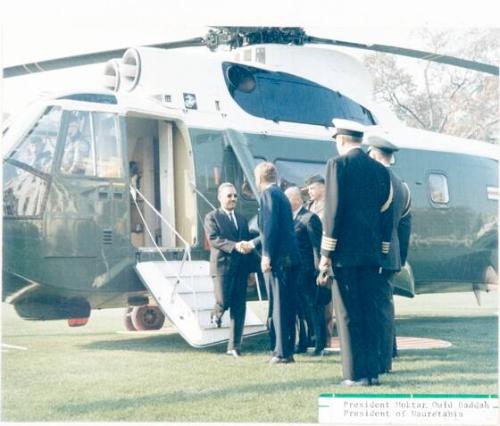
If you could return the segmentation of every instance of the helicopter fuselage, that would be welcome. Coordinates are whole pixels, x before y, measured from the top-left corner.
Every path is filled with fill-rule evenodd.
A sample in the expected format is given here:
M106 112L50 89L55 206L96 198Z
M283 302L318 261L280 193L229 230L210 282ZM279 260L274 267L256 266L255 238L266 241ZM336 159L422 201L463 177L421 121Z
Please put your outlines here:
M407 269L398 282L397 292L409 296L423 292L470 291L473 285L483 288L492 283L487 274L497 270L497 248L498 152L486 144L405 128L387 127L372 100L369 79L363 67L347 55L331 51L294 46L254 46L228 54L161 51L143 48L125 55L122 65L106 75L116 91L74 92L44 100L25 117L21 125L10 128L6 134L12 145L4 159L3 300L13 304L22 317L30 319L53 319L86 317L92 309L144 303L146 291L134 269L137 262L157 258L156 244L168 259L181 259L187 244L194 259L208 259L202 219L217 203L217 186L224 181L233 182L241 194L238 209L251 220L258 208L251 170L258 161L274 161L283 183L302 185L310 174L323 174L327 159L338 154L331 138L331 118L349 118L373 129L386 128L400 148L393 169L412 190L412 237ZM70 129L76 120L84 148L79 147ZM148 203L161 213L164 222L154 214ZM178 230L175 234L166 223Z

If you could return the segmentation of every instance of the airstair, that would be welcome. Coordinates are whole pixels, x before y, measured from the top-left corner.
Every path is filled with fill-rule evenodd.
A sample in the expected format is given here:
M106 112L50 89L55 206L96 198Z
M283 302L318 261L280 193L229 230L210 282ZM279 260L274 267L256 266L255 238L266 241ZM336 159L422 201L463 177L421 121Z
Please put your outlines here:
M137 209L148 234L162 260L148 261L138 261L135 267L136 272L144 285L149 291L162 311L177 329L182 337L193 347L201 348L228 341L229 313L225 311L220 328L211 321L211 313L215 303L214 288L208 261L191 260L189 245L167 221L136 188L131 187L131 195ZM184 254L183 259L174 261L166 259L162 251L156 244L136 201L137 194L141 197L146 205L153 210L160 219L184 244ZM259 302L247 302L246 315L243 336L249 336L265 332L266 328L267 302L263 301L259 290Z

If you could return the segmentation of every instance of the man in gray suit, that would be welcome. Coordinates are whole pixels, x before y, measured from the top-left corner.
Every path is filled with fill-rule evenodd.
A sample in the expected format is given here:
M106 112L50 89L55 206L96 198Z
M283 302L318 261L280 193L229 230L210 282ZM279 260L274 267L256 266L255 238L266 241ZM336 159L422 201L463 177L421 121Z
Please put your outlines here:
M368 139L370 157L384 165L389 172L393 189L393 224L391 246L388 255L384 257L382 265L383 270L382 277L390 283L392 278L405 264L408 251L411 229L411 196L409 188L390 168L394 152L398 151L397 147L385 138L371 135ZM382 332L380 342L380 373L388 373L392 367L392 359L397 353L395 330L394 306L391 286L384 287L391 290L379 303L381 326Z
M216 303L212 315L212 320L220 327L223 314L229 308L230 320L230 333L227 354L236 357L240 356L242 338L246 308L246 295L247 281L250 269L250 249L245 247L245 243L250 237L247 219L235 211L237 200L236 188L230 183L222 183L218 189L218 199L221 207L209 213L205 217L204 227L210 246L210 272L213 277Z

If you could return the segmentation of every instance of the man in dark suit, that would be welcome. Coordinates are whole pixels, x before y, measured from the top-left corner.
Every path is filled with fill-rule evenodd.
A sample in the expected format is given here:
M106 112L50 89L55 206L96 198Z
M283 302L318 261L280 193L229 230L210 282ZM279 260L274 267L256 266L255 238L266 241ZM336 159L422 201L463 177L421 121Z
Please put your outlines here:
M250 269L249 256L250 249L245 248L243 241L249 240L249 234L248 223L245 217L236 212L237 196L235 187L230 183L222 183L218 189L218 199L221 207L205 215L205 230L210 246L210 272L213 277L216 303L211 317L220 328L223 313L229 309L230 319L230 331L227 354L238 358L241 353L241 346L246 308L246 295L247 281Z
M388 281L389 285L383 287L389 292L379 303L382 333L380 343L381 359L380 372L385 373L391 371L392 365L392 359L397 353L393 296L392 286L390 284L392 277L405 265L409 245L411 230L411 196L409 188L390 168L394 152L398 151L397 147L384 137L376 136L370 136L368 140L369 148L368 152L371 157L385 166L389 172L393 189L393 224L391 246L388 255L384 257L382 265L383 271L381 276Z
M322 355L326 342L326 325L324 311L324 306L317 303L317 291L316 278L318 271L322 230L320 218L314 213L303 207L301 192L298 187L290 187L284 192L291 204L295 230L301 261L300 269L297 279L297 310L299 339L295 349L296 353L305 353L312 340L313 334L315 339L314 355Z
M339 156L328 161L326 171L325 219L321 249L320 271L327 271L332 265L336 280L333 284L333 297L341 349L343 372L343 380L340 385L349 386L358 385L365 386L378 384L379 364L377 314L376 300L380 299L379 293L383 292L384 281L379 272L382 259L389 251L392 228L392 190L389 173L382 165L369 157L361 148L363 129L358 123L346 120L332 120L336 130L335 137Z
M293 355L295 336L295 317L296 309L295 305L296 275L300 261L294 229L291 209L289 201L277 185L277 171L275 165L269 162L259 163L255 170L255 179L257 188L261 193L259 202L260 206L258 219L259 223L260 236L251 242L253 247L260 245L262 253L261 268L264 273L269 296L270 310L270 332L273 355L270 361L271 364L294 362Z

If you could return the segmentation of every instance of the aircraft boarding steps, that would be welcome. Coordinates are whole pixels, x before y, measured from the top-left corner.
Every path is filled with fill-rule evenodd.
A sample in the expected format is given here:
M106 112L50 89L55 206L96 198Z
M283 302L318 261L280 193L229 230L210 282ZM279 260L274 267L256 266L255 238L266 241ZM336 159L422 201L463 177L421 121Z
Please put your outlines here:
M222 319L222 326L219 328L211 322L210 314L213 309L215 301L212 278L209 273L209 261L187 261L182 265L181 261L146 261L137 263L135 268L141 280L145 286L152 294L160 308L166 316L176 327L181 335L191 346L200 348L228 341L229 313L226 311ZM251 304L247 303L244 336L248 336L261 333L266 331L265 315L258 315L257 311L264 312L263 308L254 310ZM181 266L183 270L179 273ZM266 302L256 302L257 304Z

